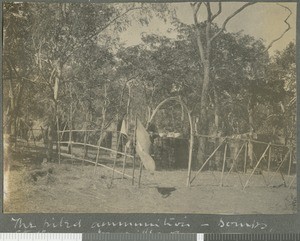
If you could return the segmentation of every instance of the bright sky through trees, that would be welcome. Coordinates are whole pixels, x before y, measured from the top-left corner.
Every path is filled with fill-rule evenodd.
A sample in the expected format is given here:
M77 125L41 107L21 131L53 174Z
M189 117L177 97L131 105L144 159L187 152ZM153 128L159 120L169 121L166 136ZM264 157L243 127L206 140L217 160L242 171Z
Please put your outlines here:
M264 40L266 45L267 45L274 39L280 36L287 26L284 21L288 15L288 11L275 3L258 3L249 7L233 18L227 26L227 30L230 32L244 31L244 33ZM164 21L158 18L154 18L150 23L149 26L142 26L138 23L133 23L129 29L121 34L121 39L128 45L135 45L141 43L141 35L144 33L153 33L161 35L166 35L169 37L176 37L176 32L172 31L168 31L173 28L170 22L164 23ZM287 32L281 40L275 43L269 51L271 55L275 50L283 50L288 42L295 41L296 31L296 3L282 3L282 5L289 7L292 12L292 14L288 20L291 27L291 30ZM179 20L190 25L193 21L192 9L190 5L187 1L186 3L175 3L171 5L176 9L177 16ZM216 19L216 23L220 25L225 19L228 16L244 3L223 3L223 13ZM215 13L217 10L217 3L212 3L212 8ZM204 20L206 17L204 11L202 14Z

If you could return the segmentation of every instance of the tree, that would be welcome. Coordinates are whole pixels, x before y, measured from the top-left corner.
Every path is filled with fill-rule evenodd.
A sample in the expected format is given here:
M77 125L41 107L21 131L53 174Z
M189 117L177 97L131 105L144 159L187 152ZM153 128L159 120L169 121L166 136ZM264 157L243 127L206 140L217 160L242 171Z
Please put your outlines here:
M111 78L115 69L112 65L113 53L119 45L118 33L125 30L134 19L146 25L154 13L161 17L166 8L166 4L162 4L158 7L153 4L136 3L122 4L104 4L38 3L7 3L5 7L5 39L17 39L5 45L5 52L17 57L11 61L9 57L6 58L6 78L10 80L6 87L11 86L11 102L9 112L12 120L17 119L13 117L17 111L16 98L25 100L22 96L21 80L27 77L25 70L34 78L33 84L38 90L33 97L34 101L30 102L35 112L38 108L41 112L48 131L46 136L48 153L48 159L52 158L53 141L56 137L56 130L60 129L59 123L68 119L70 129L74 124L73 118L75 110L84 98L78 88L82 79L87 82L99 81L97 91L107 89L108 93L104 95L105 91L99 93L105 100L110 93L115 92L116 88L111 86ZM12 80L13 70L16 77L21 70L17 86L13 86L16 81ZM103 110L110 107L103 104L101 117L103 124L106 118ZM84 73L90 77L79 79L73 73ZM18 58L25 62L21 67L18 62ZM112 107L113 97L109 102ZM20 95L16 94L16 90L20 91ZM85 102L90 102L91 99L86 99ZM83 59L87 62L82 62L79 58ZM110 84L112 92L108 90ZM31 61L26 61L27 56ZM26 49L26 53L20 52ZM88 103L89 108L93 106ZM93 50L97 54L92 54ZM25 103L30 103L27 99Z
M4 35L4 43L3 54L4 58L3 65L3 76L4 80L3 84L4 92L4 107L6 114L4 117L4 131L16 138L18 131L18 123L20 122L20 118L25 115L25 104L22 100L28 96L28 92L34 81L32 73L30 68L33 63L33 59L30 53L31 44L29 43L30 36L26 30L31 26L30 17L27 12L28 8L26 4L19 6L9 3L4 5L4 23L3 27ZM18 57L22 55L22 58Z
M215 32L213 31L214 25L214 21L222 12L222 2L218 2L218 8L217 12L213 13L210 2L201 2L197 3L190 3L193 10L194 25L195 29L197 44L197 48L199 52L199 61L203 69L203 74L201 79L202 85L201 91L200 110L199 116L200 122L200 134L208 134L207 121L208 123L207 110L209 98L209 89L211 88L212 76L211 69L213 68L211 60L213 47L216 41L226 29L227 25L230 21L233 18L245 9L250 6L257 2L253 2L245 3L234 12L226 18L219 29ZM198 161L204 160L204 154L206 143L205 139L200 138L198 153ZM200 9L202 5L205 9L206 13L206 20L201 23L199 19ZM284 20L288 27L280 37L270 43L269 47L267 49L271 47L274 42L279 40L289 29L290 27L287 21L290 15ZM251 112L253 108L253 101L250 101L248 111L250 116L252 116ZM248 121L252 122L251 117ZM252 128L249 132L253 132Z
M270 110L265 117L263 124L263 128L271 133L278 133L283 136L288 144L294 144L296 137L296 64L296 49L295 44L291 41L283 51L277 52L268 66L267 75L268 86L272 92L268 99L268 105Z

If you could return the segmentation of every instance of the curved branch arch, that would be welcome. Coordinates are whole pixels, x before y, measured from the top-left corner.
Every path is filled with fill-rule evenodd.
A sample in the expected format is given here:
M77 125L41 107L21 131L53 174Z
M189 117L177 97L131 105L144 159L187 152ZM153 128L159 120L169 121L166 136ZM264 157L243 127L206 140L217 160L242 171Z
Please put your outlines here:
M153 120L158 111L162 106L168 102L174 101L179 103L187 113L189 121L190 129L189 151L188 164L188 171L187 186L190 186L191 169L192 159L192 154L194 139L194 135L193 124L191 115L191 111L189 110L187 106L180 98L181 97L170 97L160 102L153 111L147 123L147 129Z

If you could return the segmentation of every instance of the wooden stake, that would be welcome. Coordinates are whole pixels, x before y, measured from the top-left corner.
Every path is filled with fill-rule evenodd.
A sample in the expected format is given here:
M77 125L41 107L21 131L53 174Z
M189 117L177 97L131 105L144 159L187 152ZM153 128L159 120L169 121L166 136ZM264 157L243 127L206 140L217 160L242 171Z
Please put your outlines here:
M72 137L73 133L71 129L70 131L69 144L71 157L72 165L73 163L73 148Z
M188 110L188 115L190 126L190 133L189 150L189 155L188 159L189 157L188 164L188 171L187 186L189 187L191 183L190 178L191 180L191 173L192 157L193 150L194 138L194 133L192 120L191 115L191 114ZM183 107L182 103L181 106Z
M222 170L221 177L220 186L223 186L223 177L225 168L227 153L227 149L228 145L226 141L224 149L224 154L223 161Z
M244 173L246 173L247 169L247 163L248 149L248 143L245 143L245 148L244 163Z
M269 151L268 164L268 168L267 173L268 171L268 175L269 177L270 168L271 160L271 156L272 146L270 146Z
M136 143L137 145L136 141L137 142L136 138L137 124L137 117L135 117L134 135L133 138L133 168L132 181L132 185L134 185L134 179L135 169L136 153Z
M111 186L112 185L114 177L116 163L118 155L118 154L117 152L114 159L112 174L111 182ZM120 143L121 135L121 134L120 132L118 137L116 151L118 152Z
M124 149L125 153L125 154L123 158L123 166L122 171L123 175L122 173L122 179L124 179L125 168L126 164L127 154L127 147L125 144L125 151Z
M142 161L140 159L140 166L139 173L138 186L140 189L141 179L143 167Z
M73 157L76 159L80 160L84 160L84 161L89 163L96 164L99 166L103 167L109 170L112 170L112 168L100 163L97 164L96 162L82 158L78 157ZM69 154L61 153L62 157L63 156L69 157ZM115 172L122 175L122 172L121 172L117 170L115 170ZM127 174L123 174L127 177L130 178L131 178L133 177Z
M287 159L289 155L290 151L287 153L286 154L284 158L278 167L275 172L270 179L270 183L271 182L277 173L283 165Z
M293 148L289 147L289 153L290 151L289 160L289 165L288 172L288 176L290 176L292 161L292 149Z
M57 142L58 156L59 166L61 163L61 157L60 142L60 137L59 128L60 128L58 120L58 116L56 116L56 120L57 134Z
M112 149L100 146L100 149L102 149L110 152L117 153L123 156L127 155L125 156L132 158L133 158L133 155L126 154L122 152L117 152L116 150L112 150ZM98 150L99 146L100 145L97 145L87 144L87 146L95 148L97 148ZM78 145L82 145L82 146L85 144L78 142L73 142L73 144ZM68 142L59 142L62 144L68 144Z
M261 156L259 160L253 170L245 184L243 190L246 188L249 183L250 180L252 176L255 172L255 171L259 165L261 161L264 157L269 148L271 144L269 143L265 150Z
M217 151L223 144L226 139L224 139L219 145L207 159L203 164L199 170L197 172L193 178L191 179L190 184L194 181L197 176L202 170L207 163L213 156Z
M291 181L288 187L288 188L292 188L291 187L293 183L296 179L297 175L295 175Z
M231 167L226 176L225 179L225 181L233 169L235 163L237 159L243 148L245 144L245 142L241 147L238 152L234 158L234 159L232 163Z
M96 169L98 165L100 154L101 145L101 141L102 137L101 139L102 133L103 132L101 132L99 140L99 143L97 152L95 165L94 170L94 175L96 173Z
M87 137L88 134L86 130L84 133L84 148L83 157L86 158L87 158L88 154L88 150L87 141L88 135Z
M58 149L58 156L59 166L61 163L61 155L60 140L59 133L57 133L58 135L58 141L57 139L58 143L57 147Z
M36 142L34 134L32 127L30 128L34 142L34 146L36 147Z

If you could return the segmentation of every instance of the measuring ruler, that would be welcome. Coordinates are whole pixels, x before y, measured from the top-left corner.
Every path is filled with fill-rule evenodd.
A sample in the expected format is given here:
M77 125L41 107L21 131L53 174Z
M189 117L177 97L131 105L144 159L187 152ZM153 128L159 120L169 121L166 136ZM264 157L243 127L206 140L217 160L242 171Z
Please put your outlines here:
M300 241L300 233L282 234L205 234L201 233L195 234L175 234L157 233L147 234L139 233L135 234L133 233L129 234L117 233L103 233L99 234L93 233L78 234L74 233L0 233L0 241Z

